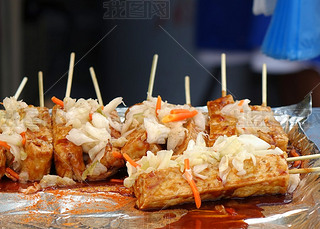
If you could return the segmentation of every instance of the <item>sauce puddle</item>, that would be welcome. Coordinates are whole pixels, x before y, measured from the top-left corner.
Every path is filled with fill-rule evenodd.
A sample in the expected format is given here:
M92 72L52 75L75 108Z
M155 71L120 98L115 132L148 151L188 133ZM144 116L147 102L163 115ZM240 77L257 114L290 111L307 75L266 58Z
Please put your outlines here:
M166 229L195 228L197 229L204 228L221 229L219 228L248 228L249 225L243 220L250 218L264 218L263 210L260 206L265 206L285 204L292 202L292 196L286 195L275 195L273 196L267 196L251 197L244 199L235 199L225 200L210 202L204 202L200 209L194 209L194 205L181 205L185 208L189 209L188 213L175 222L167 225L162 228ZM171 215L166 216L163 217L175 217Z

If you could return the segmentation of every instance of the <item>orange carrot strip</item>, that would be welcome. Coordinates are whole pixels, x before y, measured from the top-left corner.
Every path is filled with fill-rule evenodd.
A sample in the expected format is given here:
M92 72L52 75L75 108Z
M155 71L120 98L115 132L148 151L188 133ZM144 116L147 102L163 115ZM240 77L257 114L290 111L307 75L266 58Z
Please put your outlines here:
M301 161L295 161L293 165L293 167L299 167L301 165Z
M184 120L188 118L191 118L198 114L199 113L195 110L193 111L192 111L185 113L170 114L165 116L161 121L164 123L166 123L171 122Z
M161 100L162 102L160 95L158 95L156 106L155 112L157 117L158 115L158 110L162 109L161 108Z
M123 183L124 180L120 179L110 179L110 182L117 183Z
M23 132L20 134L22 137L22 145L25 145L26 143L26 139L25 134L27 133Z
M113 157L121 159L123 158L122 154L118 151L113 151L112 153Z
M124 153L123 154L123 158L124 156L125 160L129 162L132 166L137 167L141 167L141 165L140 165L133 160L132 160L128 154Z
M6 170L6 172L10 174L12 176L18 180L19 180L19 176L16 172L11 169L12 168L7 167Z
M183 113L187 113L192 112L190 110L186 109L174 109L170 111L170 114L176 114Z
M91 122L92 119L92 115L94 114L90 113L89 114L89 119Z
M64 102L63 101L59 99L54 96L51 98L51 99L53 103L54 103L62 107L63 109L64 105Z
M297 150L293 149L290 151L290 154L294 157L296 157L301 156L295 151ZM301 165L301 161L295 161L293 165L293 167L297 167Z
M242 106L244 102L244 100L240 100L240 103L239 101L238 106Z
M234 216L238 214L236 212L235 209L231 208L225 208L226 212L230 215L233 215Z
M6 143L8 142L0 141L0 146L1 146L9 150L10 150L11 147L9 147L11 146Z
M201 204L201 200L199 192L196 186L195 182L192 177L191 171L189 163L189 159L186 159L184 160L185 164L185 170L184 175L192 190L194 197L197 209L198 208L200 208Z
M295 151L297 150L294 149L290 150L290 154L294 157L296 157L301 156Z

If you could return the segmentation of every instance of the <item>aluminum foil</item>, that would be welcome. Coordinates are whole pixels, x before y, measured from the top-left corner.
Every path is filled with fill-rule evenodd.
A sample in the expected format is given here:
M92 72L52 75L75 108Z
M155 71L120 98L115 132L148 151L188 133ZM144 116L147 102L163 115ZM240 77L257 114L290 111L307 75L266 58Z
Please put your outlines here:
M83 187L67 189L48 190L29 195L25 195L20 193L0 193L0 227L21 228L139 228L157 228L162 227L178 220L189 211L182 208L147 212L138 210L134 207L135 199L122 185L116 184L112 186ZM263 209L264 218L251 218L244 221L249 224L249 228L320 228L320 186L319 175L315 173L311 174L301 175L301 181L293 195L292 203L273 206L264 206ZM307 138L303 127L308 126L312 126L312 123L308 123L307 119L311 114L311 95L299 104L286 107L281 107L273 109L277 119L285 128L288 132L289 138L293 145L299 148L303 155L314 154L319 153L317 146ZM320 160L303 161L303 167L313 167L320 166ZM123 118L125 109L120 108L119 113ZM206 108L201 107L202 110Z

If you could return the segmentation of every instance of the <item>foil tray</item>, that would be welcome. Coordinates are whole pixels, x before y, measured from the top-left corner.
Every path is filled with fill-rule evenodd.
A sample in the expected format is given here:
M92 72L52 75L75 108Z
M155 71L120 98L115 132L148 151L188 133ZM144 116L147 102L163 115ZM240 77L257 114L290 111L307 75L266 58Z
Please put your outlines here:
M156 228L163 227L178 220L189 212L183 208L170 209L148 212L138 210L134 207L135 199L121 184L115 184L113 185L105 185L90 187L91 186L68 189L45 190L34 194L27 195L20 193L0 193L0 227L5 228L9 227L12 228ZM301 181L293 195L291 202L287 204L268 206L262 206L264 218L250 218L244 221L252 228L320 228L320 186L319 175L315 173L311 174L301 175ZM288 133L290 140L294 146L299 148L303 155L314 154L320 153L317 146L309 140L304 131L313 124L306 121L312 112L311 103L311 94L301 103L285 107L273 108L276 118L282 125ZM313 167L320 166L320 159L302 162L304 167ZM120 116L124 117L125 108L118 109ZM205 112L207 107L199 107ZM167 217L173 214L174 212L174 217Z

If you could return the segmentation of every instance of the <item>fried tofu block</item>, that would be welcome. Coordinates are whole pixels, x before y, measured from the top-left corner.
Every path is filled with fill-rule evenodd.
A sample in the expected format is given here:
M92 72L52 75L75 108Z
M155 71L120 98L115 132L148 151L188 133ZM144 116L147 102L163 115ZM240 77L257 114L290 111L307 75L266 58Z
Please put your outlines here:
M28 181L37 181L41 180L43 176L49 174L52 162L53 148L52 142L53 144L52 128L51 119L48 108L42 107L36 107L39 113L39 117L43 122L44 120L43 124L39 124L39 131L32 131L28 129L25 134L26 142L24 148L27 155L26 159L21 161L22 165L20 175L24 173Z
M231 160L229 160L229 166L230 170L224 184L219 175L219 162L213 163L201 173L208 177L203 179L193 176L196 185L201 197L201 201L212 200L217 200L221 198L237 198L269 194L282 194L286 193L289 181L289 175L287 163L284 155L271 155L256 156L256 165L254 166L252 160L244 160L244 167L246 174L242 175L238 175L238 171L233 166ZM165 208L176 205L185 203L194 202L193 192L187 181L183 178L183 174L177 166L172 168L164 169L142 174L137 178L133 187L134 193L137 198L136 204L138 208L144 210L148 209Z
M129 155L133 160L138 160L142 157L146 155L146 152L150 150L154 153L155 153L161 150L162 148L160 145L156 144L151 144L147 142L147 133L145 129L141 127L136 129L131 133L127 136L127 143L122 147L121 152L122 154L125 153Z
M227 136L231 136L235 134L236 132L236 127L237 119L232 117L227 116L223 116L221 113L221 109L225 106L229 104L234 103L233 97L231 95L227 95L216 100L207 102L208 111L209 115L209 133L208 146L212 146L218 137L226 135Z
M101 158L100 163L106 167L108 169L107 172L101 173L98 175L88 175L87 178L89 181L93 181L102 180L115 174L119 169L120 168L125 166L125 163L123 159L114 157L113 155L113 151L121 152L120 151L120 149L113 147L110 143L106 146L104 156Z
M235 103L231 95L228 95L213 101L209 101L207 104L209 115L209 121L210 131L208 143L209 146L212 146L217 138L224 135L228 136L241 134L237 130L237 124L238 120L237 117L226 116L221 114L222 108L229 104ZM275 120L273 113L270 107L256 106L250 106L252 111L257 111L264 116L264 124L268 127L269 131L258 130L257 133L250 133L257 135L257 136L270 144L278 147L284 151L286 151L288 142L288 138L286 134L278 121Z
M186 150L190 140L196 140L197 136L201 131L196 127L195 123L190 120L184 125L186 129L185 137L182 143L175 148L174 151L174 155L181 155Z
M57 123L56 121L57 109L61 109L57 105L53 107L52 113L53 131L54 162L57 174L62 177L68 177L78 181L82 181L82 174L85 169L85 164L84 164L82 147L76 145L68 140L66 137L73 126L65 126L65 123Z
M84 177L83 178L83 174L86 169L86 165L89 165L93 162L89 159L84 161L84 155L83 151L82 146L78 146L73 143L66 138L73 126L65 126L65 123L56 123L57 109L61 109L56 106L53 109L53 129L54 139L53 143L54 147L54 154L55 166L57 174L62 177L68 177L78 181L82 181L85 179L93 181L96 180L102 180L116 173L118 169L124 166L125 164L123 159L114 157L112 153L114 151L120 151L120 149L114 148L109 141L105 148L105 152L100 161L101 164L106 167L107 171L97 174L89 174ZM110 133L112 137L117 138L121 135L119 131L110 126L111 133ZM111 119L115 121L121 121L116 111L112 111L111 114Z

